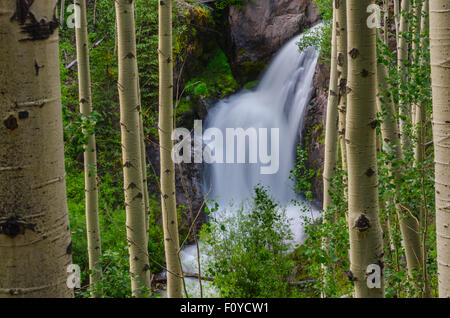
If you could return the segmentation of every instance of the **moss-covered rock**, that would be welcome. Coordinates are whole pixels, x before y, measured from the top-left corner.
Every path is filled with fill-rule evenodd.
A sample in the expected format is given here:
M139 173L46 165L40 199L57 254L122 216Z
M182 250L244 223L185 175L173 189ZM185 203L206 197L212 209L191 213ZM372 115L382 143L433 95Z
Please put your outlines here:
M324 160L324 125L326 117L326 111L329 80L328 64L319 62L316 68L316 72L314 78L314 92L306 114L302 128L302 134L303 138L302 143L302 148L308 152L308 159L306 162L306 168L311 169L317 172L312 181L312 189L314 198L321 202L323 199L323 175L322 175Z

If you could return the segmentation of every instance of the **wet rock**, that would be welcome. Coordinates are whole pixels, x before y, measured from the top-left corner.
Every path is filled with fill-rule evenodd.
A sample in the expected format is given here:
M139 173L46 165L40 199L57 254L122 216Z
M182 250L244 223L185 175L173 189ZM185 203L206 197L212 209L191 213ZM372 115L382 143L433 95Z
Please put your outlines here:
M328 94L329 76L329 68L325 63L319 61L316 67L316 72L314 78L314 88L313 95L306 114L302 127L302 137L303 135L302 145L303 149L308 149L308 159L306 163L307 168L318 172L312 181L314 199L323 202L323 184L322 175L324 160L324 147L323 138L326 116L326 110Z
M232 48L234 70L244 83L255 79L258 75L260 71L264 69L266 62L290 39L294 36L301 33L305 29L317 23L320 17L316 8L311 0L260 0L248 2L243 8L234 6L230 8L228 18Z

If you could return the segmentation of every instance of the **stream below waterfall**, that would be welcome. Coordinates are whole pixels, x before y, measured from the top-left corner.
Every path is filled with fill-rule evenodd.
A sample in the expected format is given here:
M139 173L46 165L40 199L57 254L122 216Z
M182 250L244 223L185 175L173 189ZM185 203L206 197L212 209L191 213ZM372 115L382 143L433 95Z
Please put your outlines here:
M301 127L313 89L313 81L318 57L318 53L311 47L300 53L297 44L302 34L292 39L279 50L257 86L254 90L245 90L219 102L209 110L203 129L213 128L222 131L224 136L227 128L254 129L259 132L265 128L273 133L272 128L277 128L279 138L278 149L279 156L274 155L276 140L270 137L264 139L267 144L262 146L266 149L272 149L270 154L273 161L278 159L278 163L271 162L273 167L278 168L275 173L261 174L262 168L267 167L267 162L256 162L250 160L249 146L246 141L245 163L218 163L204 164L204 193L221 207L215 214L215 219L221 220L233 217L233 209L229 207L231 203L241 202L252 197L254 186L260 184L268 188L272 197L285 209L296 244L302 244L305 239L303 227L303 217L320 218L320 212L311 206L306 213L300 206L292 204L292 200L302 200L293 192L293 182L288 178L296 160L296 148L301 138ZM187 273L198 273L196 245L184 246L181 252L183 271ZM185 280L189 297L200 297L199 284L197 278L186 278ZM213 297L217 295L208 281L203 281L204 296ZM235 155L235 144L228 139L220 145ZM206 256L201 254L202 263Z

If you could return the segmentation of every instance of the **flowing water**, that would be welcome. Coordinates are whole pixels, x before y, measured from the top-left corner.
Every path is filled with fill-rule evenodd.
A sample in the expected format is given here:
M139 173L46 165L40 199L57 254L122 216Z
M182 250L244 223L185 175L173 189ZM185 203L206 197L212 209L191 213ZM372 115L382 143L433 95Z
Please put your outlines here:
M293 184L289 178L290 172L294 166L296 154L296 148L300 140L301 125L313 90L313 78L317 62L318 54L313 48L308 48L303 52L299 52L297 43L302 35L295 37L282 47L273 60L265 73L256 89L243 91L219 102L209 111L205 124L205 129L212 127L220 129L225 137L227 128L241 128L245 130L249 128L268 128L268 132L273 128L279 128L279 170L273 174L261 174L260 167L268 165L259 163L219 163L205 164L204 173L204 187L209 199L213 199L221 208L216 213L216 218L221 219L232 217L233 209L225 208L232 202L240 202L252 197L254 185L261 184L270 189L270 193L279 204L285 208L286 214L290 221L295 243L302 244L305 238L302 221L302 208L291 203L292 199L301 200L293 191ZM198 273L196 245L183 248L181 254L184 271L190 273ZM188 278L186 282L190 296L198 296L198 280ZM313 208L308 213L313 217L319 217L319 212ZM231 141L226 139L223 144L228 152ZM246 162L249 162L249 146L247 142ZM269 142L266 146L270 150L271 146L276 146L274 142ZM214 297L214 292L209 288L208 294ZM206 256L202 255L202 263ZM203 283L208 286L208 282Z

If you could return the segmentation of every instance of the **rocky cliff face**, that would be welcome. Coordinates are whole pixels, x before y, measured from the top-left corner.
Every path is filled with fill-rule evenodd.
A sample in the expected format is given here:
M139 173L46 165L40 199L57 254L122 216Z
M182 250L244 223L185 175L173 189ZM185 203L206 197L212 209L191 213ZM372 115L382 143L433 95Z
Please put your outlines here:
M242 82L247 82L256 79L268 60L278 51L281 46L294 36L318 22L320 17L314 5L311 0L258 0L248 2L243 8L235 7L230 7L228 19L232 53L232 58L235 72Z
M329 81L329 67L324 63L319 61L316 68L316 72L314 78L314 90L311 102L310 103L302 127L302 134L303 138L302 143L302 148L308 150L308 159L306 163L307 168L318 172L312 180L314 198L318 201L322 202L323 198L323 183L322 176L324 160L324 134Z

